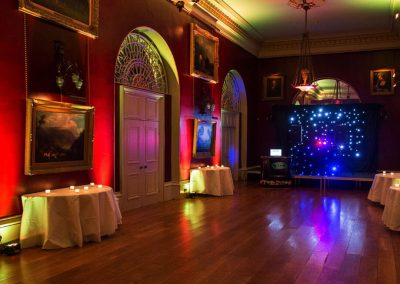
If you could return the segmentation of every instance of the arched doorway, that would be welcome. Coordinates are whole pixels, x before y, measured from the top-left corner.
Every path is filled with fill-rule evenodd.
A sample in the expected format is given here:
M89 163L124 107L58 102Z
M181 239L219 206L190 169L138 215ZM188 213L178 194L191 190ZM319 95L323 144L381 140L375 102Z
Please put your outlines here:
M239 168L247 168L247 104L246 93L243 81L239 73L235 70L230 70L225 78L222 90L221 107L221 164L227 165L231 166L233 178L237 181L239 174Z
M297 93L293 100L293 104L298 105L323 104L332 104L355 103L360 103L361 99L355 89L348 83L340 79L336 78L322 78L312 83L318 86L317 88L306 93L301 91Z
M115 71L115 82L119 92L119 112L118 122L119 144L117 148L119 153L119 172L121 192L122 206L123 210L128 210L179 196L179 83L176 65L171 52L167 44L157 32L147 27L141 27L133 30L126 36L121 45L117 57ZM165 105L169 106L166 111Z

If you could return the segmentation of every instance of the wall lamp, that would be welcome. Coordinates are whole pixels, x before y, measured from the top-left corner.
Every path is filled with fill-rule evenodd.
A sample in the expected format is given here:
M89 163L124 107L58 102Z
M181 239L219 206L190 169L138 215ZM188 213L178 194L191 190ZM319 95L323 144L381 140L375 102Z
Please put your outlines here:
M178 9L180 13L184 7L184 1L177 1L175 4L175 5Z

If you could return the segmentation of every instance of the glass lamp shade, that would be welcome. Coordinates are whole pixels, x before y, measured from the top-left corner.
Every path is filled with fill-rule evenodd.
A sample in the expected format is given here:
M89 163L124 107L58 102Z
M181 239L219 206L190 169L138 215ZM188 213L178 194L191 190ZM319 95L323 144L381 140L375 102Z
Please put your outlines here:
M312 90L317 88L319 86L315 85L301 84L303 85L298 85L293 87L297 89L298 89L303 92L308 92Z

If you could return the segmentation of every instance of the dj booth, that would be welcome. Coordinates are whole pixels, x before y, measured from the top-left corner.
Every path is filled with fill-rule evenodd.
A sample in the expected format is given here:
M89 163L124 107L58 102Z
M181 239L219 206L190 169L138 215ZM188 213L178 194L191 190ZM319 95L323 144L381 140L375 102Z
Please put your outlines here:
M292 179L290 173L290 157L282 156L278 155L274 156L261 156L261 177L260 184L262 185L274 187L284 187L292 185ZM274 154L272 150L269 154Z

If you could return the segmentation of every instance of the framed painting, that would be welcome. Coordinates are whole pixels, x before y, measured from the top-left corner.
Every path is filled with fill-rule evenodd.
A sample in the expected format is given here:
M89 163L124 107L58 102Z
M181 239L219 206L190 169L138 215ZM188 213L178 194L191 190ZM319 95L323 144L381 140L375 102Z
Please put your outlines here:
M190 54L190 72L191 76L198 77L216 84L218 81L218 71L219 59L218 55L219 39L207 31L203 29L192 23L191 25Z
M371 95L393 95L394 93L394 79L393 74L394 76L395 70L392 68L387 68L385 69L381 69L371 70L370 73L370 83Z
M25 174L28 175L54 173L71 171L86 170L92 168L93 146L93 135L94 107L34 99L28 99L27 104L26 127L25 152Z
M62 1L46 0L19 0L19 10L37 17L51 21L77 31L90 37L95 38L98 36L99 0L66 0Z
M280 100L284 98L283 92L284 90L284 75L274 74L272 75L268 75L263 77L262 95L262 99L265 100Z

